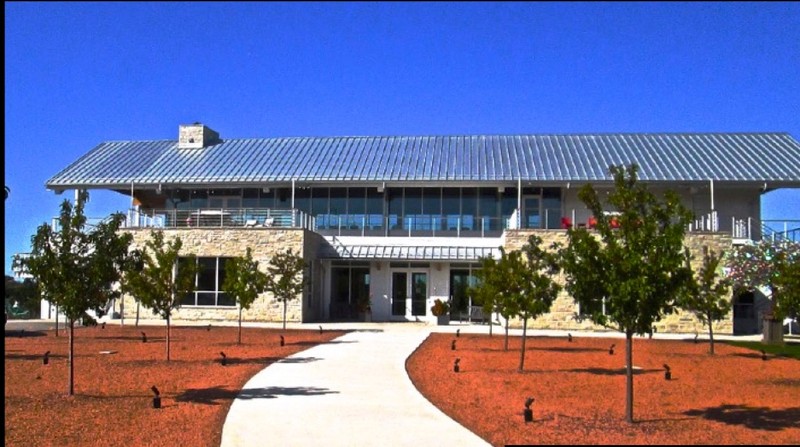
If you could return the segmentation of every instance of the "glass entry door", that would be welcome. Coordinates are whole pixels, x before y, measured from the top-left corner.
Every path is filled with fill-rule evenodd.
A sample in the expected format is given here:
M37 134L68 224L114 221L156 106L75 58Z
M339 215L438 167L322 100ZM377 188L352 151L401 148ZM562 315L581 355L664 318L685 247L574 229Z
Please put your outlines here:
M428 281L428 274L424 271L405 270L392 272L392 286L391 307L393 319L398 319L413 320L417 317L423 317L427 315Z

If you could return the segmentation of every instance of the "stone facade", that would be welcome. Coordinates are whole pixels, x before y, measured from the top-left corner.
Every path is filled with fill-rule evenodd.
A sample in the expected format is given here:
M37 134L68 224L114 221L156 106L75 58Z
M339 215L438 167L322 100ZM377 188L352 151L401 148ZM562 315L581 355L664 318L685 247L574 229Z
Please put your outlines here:
M528 327L540 329L586 330L603 331L610 330L596 325L587 320L580 322L576 321L574 317L578 309L576 304L567 292L562 290L552 306L550 312L528 322ZM699 269L703 258L703 246L716 252L723 250L729 252L732 246L732 241L730 235L719 233L692 233L686 235L685 244L690 250L693 257L692 266L695 270ZM568 241L566 230L506 230L504 237L504 250L509 251L518 250L526 243L529 236L535 234L542 238L544 246L549 246L554 242L563 246L567 245ZM665 316L660 322L655 324L655 330L659 332L680 333L694 333L705 334L708 330L693 314L682 311ZM713 324L714 333L727 334L733 334L733 318L732 312L724 319ZM561 285L565 283L565 276L561 272L557 277ZM512 320L511 326L521 327L521 320Z
M313 260L313 252L309 258L307 239L316 235L304 229L284 228L260 228L229 228L194 230L190 229L164 229L164 233L166 242L177 236L183 241L182 253L205 257L224 257L245 256L247 247L251 247L253 259L259 262L259 268L265 272L271 258L277 253L290 248L308 261ZM182 306L173 312L173 320L238 320L238 307L196 306ZM242 315L242 321L262 321L279 322L283 321L283 303L275 299L270 292L262 294ZM310 292L307 284L305 293L287 304L287 322L301 322L303 317L304 296L308 296ZM151 229L129 229L134 237L133 248L142 248L150 238ZM135 316L136 303L131 296L126 296L124 300L125 318L131 318ZM142 318L152 318L151 310L142 308Z

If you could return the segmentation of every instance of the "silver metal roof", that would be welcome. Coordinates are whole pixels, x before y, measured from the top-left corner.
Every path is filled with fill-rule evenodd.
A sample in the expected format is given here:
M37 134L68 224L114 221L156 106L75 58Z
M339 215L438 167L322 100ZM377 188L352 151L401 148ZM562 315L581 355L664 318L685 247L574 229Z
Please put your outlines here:
M127 188L134 185L254 185L295 180L303 182L382 182L417 181L422 182L539 181L559 182L597 180L610 180L607 166L636 163L640 166L640 179L646 181L731 181L782 182L784 186L800 186L800 143L786 133L647 133L633 134L514 135L392 137L313 137L222 140L217 144L200 149L178 149L177 140L104 142L49 179L45 184L50 189L97 188Z
M321 250L320 258L327 259L374 259L383 260L387 259L396 260L457 260L476 261L482 257L489 257L500 258L500 248L452 246L388 246L366 245L328 245Z

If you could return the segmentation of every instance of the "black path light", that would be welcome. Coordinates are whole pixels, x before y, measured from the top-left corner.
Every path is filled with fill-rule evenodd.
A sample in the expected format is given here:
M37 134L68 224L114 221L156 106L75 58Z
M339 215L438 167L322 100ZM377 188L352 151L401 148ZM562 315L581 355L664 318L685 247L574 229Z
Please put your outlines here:
M664 376L666 380L671 380L671 369L668 364L664 363L663 366L665 370L665 372Z
M319 326L319 333L322 334L323 332L323 328L320 324Z
M107 323L103 322L101 324L101 329L105 329L105 324Z
M456 358L454 364L454 372L458 373L460 370L459 364L460 362L460 358Z
M283 335L280 335L280 345L282 348L285 344L285 340Z
M531 406L535 399L532 397L528 397L525 402L524 416L524 420L526 423L534 421L533 420L533 411L531 408Z
M456 340L452 340L451 345L451 350L456 350Z
M761 350L762 355L761 357L763 361L766 361L768 359L767 354L764 350Z
M614 352L615 344L612 344L609 349L609 355L614 355Z
M145 343L147 342L147 337L145 333L146 332L141 332L142 338L142 342Z
M161 402L160 393L157 387L155 385L151 387L151 389L155 396L154 395L153 402L153 408L157 409L162 407L161 406Z
M25 329L21 329L20 334L20 336L21 338L25 336Z
M222 366L226 366L227 362L226 358L226 354L224 352L220 352L221 358L221 364Z
M49 357L50 351L46 351L44 354L43 359L43 363L44 365L48 365L49 363Z
M698 333L695 333L694 339L694 343L696 344L698 343L698 339L699 335Z
M208 331L212 330L211 329L211 326L213 325L209 324L208 323L207 330Z
M460 329L457 329L456 332L456 336L457 338L460 337Z
M572 342L573 341L571 333L568 333L568 342Z

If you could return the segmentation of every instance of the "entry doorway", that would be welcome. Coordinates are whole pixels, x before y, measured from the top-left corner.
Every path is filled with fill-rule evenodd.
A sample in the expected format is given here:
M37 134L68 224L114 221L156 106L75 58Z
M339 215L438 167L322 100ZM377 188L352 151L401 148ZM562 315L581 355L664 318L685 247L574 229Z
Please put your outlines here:
M407 269L409 270L394 270L392 274L391 297L391 320L414 321L422 317L427 316L428 280L428 271Z

